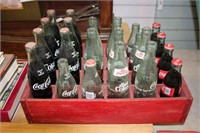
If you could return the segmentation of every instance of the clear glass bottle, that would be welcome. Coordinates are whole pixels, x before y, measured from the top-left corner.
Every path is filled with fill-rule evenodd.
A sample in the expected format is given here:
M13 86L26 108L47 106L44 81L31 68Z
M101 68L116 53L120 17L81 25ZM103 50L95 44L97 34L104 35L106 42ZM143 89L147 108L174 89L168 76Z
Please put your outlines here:
M108 71L110 69L110 65L114 63L112 62L116 61L114 59L117 53L116 52L119 45L125 46L124 47L124 49L126 49L125 44L123 40L123 29L119 27L115 29L114 34L114 44L111 50L110 51L108 58ZM127 56L126 51L124 51L124 56L126 59Z
M157 83L159 84L162 83L163 80L166 75L170 69L171 67L171 62L173 58L174 45L169 43L166 43L164 46L164 52L159 61L157 65L158 69L158 79Z
M59 26L56 20L56 13L54 9L48 9L47 11L47 15L50 20L52 32L55 38L58 45L60 46L61 38L59 30Z
M50 49L49 48L46 43L43 36L43 32L42 28L34 28L33 31L34 36L36 44L37 44L35 50L38 57L42 62L47 70L49 74L51 79L51 83L54 84L56 83L56 69L55 62L53 58L53 56Z
M110 66L110 68L108 72L108 97L111 98L128 98L129 96L130 79L129 75L128 64L126 59L124 55L125 51L126 52L125 48L122 43L121 45L118 45L118 48L116 50L116 55L113 62Z
M157 33L160 32L160 28L161 26L159 22L154 22L152 25L152 30L151 39L152 41L156 41L157 43Z
M129 57L131 51L132 51L133 48L135 48L136 39L136 35L140 30L140 24L138 23L133 23L132 25L132 29L131 34L128 40L127 53Z
M129 56L130 56L129 66L129 70L132 70L133 66L134 58L135 58L135 54L141 42L141 37L142 37L141 33L137 33L136 36L136 42L134 47L131 51Z
M80 44L82 45L82 41L81 34L77 25L76 22L75 12L74 9L67 9L66 12L66 16L68 17L72 17L73 23L73 25L75 32Z
M142 34L144 34L148 35L148 40L150 40L151 36L151 28L149 27L143 27L142 30Z
M118 16L114 17L111 31L110 35L107 42L107 58L109 55L110 51L114 44L114 31L117 27L121 28L122 20L122 18L120 17L116 17Z
M146 33L142 34L141 42L138 47L138 49L137 49L133 58L132 69L132 84L136 83L135 82L135 77L138 70L140 66L140 65L142 62L145 56L147 43L149 41L149 37L148 34L144 34Z
M70 31L70 37L74 47L77 53L78 58L81 59L82 55L82 46L79 42L75 33L74 27L73 26L73 22L71 17L67 17L65 18L64 19L64 23L65 27L68 27Z
M98 22L96 17L92 16L91 17L90 16L88 20L89 26L89 28L96 28L96 32L97 36L96 34L98 41L98 46L100 50L100 52L102 55L103 57L103 53L102 42L99 35L98 28Z
M40 20L42 24L43 33L44 33L43 35L45 40L47 44L47 45L51 51L53 55L53 56L56 66L57 69L57 61L59 57L60 52L59 49L60 47L58 43L57 43L55 38L52 32L50 24L49 18L45 17L43 18L40 19Z
M135 79L135 84L134 97L139 98L154 97L155 95L156 88L157 82L157 70L155 60L155 55L156 47L156 42L154 41L148 41L147 50L145 57L138 70Z
M58 98L78 98L78 94L77 85L75 80L71 74L68 69L68 62L66 58L60 58L58 61L58 79L56 83L57 90L57 94Z
M48 72L47 71L44 65L38 57L35 51L36 45L36 43L34 42L29 42L25 44L25 48L27 53L28 59L28 80L31 93L32 97L35 98L50 98L52 97L51 80L51 79Z
M182 83L182 79L181 70L183 62L181 59L177 58L173 58L172 62L172 66L171 68L163 80L163 84L160 94L161 97L176 97L180 95Z
M65 27L60 29L61 39L60 56L60 58L66 58L68 61L68 68L70 72L74 78L77 84L79 84L80 80L79 71L80 64L79 59L76 53L76 51L73 46L73 42L71 40L70 36L70 32L68 28Z
M89 99L103 98L102 82L98 74L96 67L96 61L93 59L88 59L87 61L86 59L85 66L85 72L82 85L82 94L84 98Z
M158 32L157 35L157 44L156 57L159 58L161 57L164 52L164 48L166 36L166 34L162 32ZM158 58L157 60L159 60Z
M96 66L98 73L102 80L103 78L102 79L103 75L102 77L103 73L103 57L101 53L100 49L98 49L98 40L96 34L96 28L88 28L87 30L87 34L86 45L84 53L84 62L85 64L86 60L90 59L94 59L96 62Z

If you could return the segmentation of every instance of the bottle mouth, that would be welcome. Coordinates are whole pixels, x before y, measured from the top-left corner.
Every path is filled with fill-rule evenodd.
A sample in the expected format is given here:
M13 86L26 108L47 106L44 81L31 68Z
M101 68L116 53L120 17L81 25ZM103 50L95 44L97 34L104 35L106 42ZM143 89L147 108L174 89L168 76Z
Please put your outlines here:
M66 12L68 14L73 14L74 13L74 9L67 9Z
M179 58L173 58L172 60L172 64L176 66L181 66L183 64L183 60L182 60Z
M65 16L64 21L68 23L72 22L72 17L66 17Z
M25 44L25 48L28 49L32 49L36 47L36 43L34 42L29 42Z
M43 29L38 27L39 28L34 28L33 31L33 33L38 34L42 33Z
M158 22L154 22L152 26L154 28L160 28L160 23Z
M47 12L48 15L55 15L55 10L53 9L48 9Z
M85 66L88 67L92 67L96 65L96 61L93 59L88 59L87 61L86 59Z
M48 17L44 17L39 20L43 23L48 23L49 22L49 18Z
M166 38L166 34L163 32L159 32L157 35L157 37L162 38Z
M68 33L69 32L69 28L65 27L66 28L61 28L60 31L62 33Z

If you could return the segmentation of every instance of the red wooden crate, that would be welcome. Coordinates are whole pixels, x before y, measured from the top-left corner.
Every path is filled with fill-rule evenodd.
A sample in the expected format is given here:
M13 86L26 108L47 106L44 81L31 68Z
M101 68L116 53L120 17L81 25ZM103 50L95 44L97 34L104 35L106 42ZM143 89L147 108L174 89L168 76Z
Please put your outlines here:
M157 85L156 97L152 98L134 98L133 91L134 93L134 85L130 85L129 98L117 99L107 98L108 93L107 90L107 67L105 63L103 73L103 91L104 99L98 99L90 100L81 98L81 87L84 71L80 69L80 85L78 85L78 94L79 94L77 99L56 99L56 89L53 85L53 94L52 99L34 99L30 97L30 90L28 82L21 98L21 104L24 111L26 117L29 123L58 123L89 124L127 124L131 123L138 124L144 123L163 124L183 124L189 112L193 99L184 78L183 79L183 83L181 89L181 93L179 97L165 98L160 97L159 94L162 85ZM104 54L106 49L105 44L103 44ZM105 53L104 55L104 60L107 60ZM130 80L131 78L131 70L130 72ZM84 51L84 44L83 49ZM106 63L106 61L103 62Z

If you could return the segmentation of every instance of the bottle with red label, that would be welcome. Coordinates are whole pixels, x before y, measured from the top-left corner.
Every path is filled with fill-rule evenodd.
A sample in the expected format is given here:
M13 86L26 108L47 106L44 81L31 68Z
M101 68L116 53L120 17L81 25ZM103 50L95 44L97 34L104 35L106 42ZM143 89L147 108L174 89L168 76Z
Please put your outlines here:
M42 62L49 73L51 79L51 83L54 84L56 83L56 69L55 62L53 58L53 56L45 41L43 37L43 32L42 28L34 28L33 31L34 36L36 44L37 44L35 50L38 57Z
M164 46L164 52L159 61L157 65L158 69L158 82L157 82L158 84L162 83L163 80L166 75L170 69L171 67L171 62L173 57L174 45L169 43L166 43Z
M52 97L51 80L51 79L48 72L47 71L44 65L38 57L35 51L36 45L36 43L34 42L29 42L25 44L25 48L27 53L28 59L28 72L27 72L29 84L30 89L32 97L35 98L50 98Z
M139 98L154 97L155 95L156 88L157 82L157 69L155 61L155 53L157 45L155 41L148 41L146 54L145 55L144 59L139 68L136 75L135 80L135 84L134 97Z
M78 98L78 96L77 85L75 80L71 74L68 69L68 62L66 58L59 58L58 63L58 78L56 83L57 93L58 98Z
M156 58L156 63L158 63L160 59L160 58L164 52L165 38L166 40L166 34L162 32L158 32L157 35L157 43Z
M96 61L93 59L88 59L87 61L86 59L85 66L85 70L84 77L82 83L82 94L84 98L89 99L103 98L102 82L101 79L98 74L96 67Z
M140 24L138 23L133 23L132 25L132 29L131 34L128 40L127 53L128 57L129 56L133 48L135 49L136 38L136 34L140 31Z
M128 98L129 94L130 81L128 65L127 61L124 55L124 54L126 51L124 45L122 45L124 44L116 46L118 47L115 52L114 60L112 64L110 64L110 68L108 72L108 97L111 98Z
M54 9L50 9L48 10L47 11L47 15L50 20L52 32L56 40L56 41L59 45L60 47L61 38L59 30L59 26L56 20L56 13Z
M152 25L152 30L151 39L152 41L156 41L157 43L157 33L161 31L160 30L161 24L158 22L154 22Z
M132 83L133 85L135 81L135 77L138 69L139 69L140 65L142 62L145 56L146 49L147 43L149 39L149 35L144 33L143 35L142 33L141 43L139 44L138 49L137 49L133 58L134 58L132 65Z
M173 58L172 61L172 66L171 68L163 80L163 85L160 92L160 96L163 97L175 97L179 96L180 92L181 92L180 88L182 84L182 79L181 70L183 62L181 59L177 58Z
M60 56L60 58L66 58L68 61L68 68L70 72L74 78L77 84L79 84L80 80L79 74L79 70L80 64L79 59L77 55L77 53L73 46L73 42L70 37L70 32L68 28L65 27L60 29L61 39Z
M43 35L45 40L47 44L47 45L51 51L53 55L53 56L56 66L57 69L57 61L59 57L60 51L59 52L60 45L56 40L52 32L49 18L45 17L43 18L40 19L40 20L42 24L43 31L44 31Z

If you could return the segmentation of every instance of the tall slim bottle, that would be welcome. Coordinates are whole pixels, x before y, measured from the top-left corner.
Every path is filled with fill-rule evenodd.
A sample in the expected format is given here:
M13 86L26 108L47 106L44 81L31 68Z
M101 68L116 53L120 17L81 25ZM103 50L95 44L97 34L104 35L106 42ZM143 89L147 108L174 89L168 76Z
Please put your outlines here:
M35 39L36 45L37 43L35 50L37 55L44 65L48 72L50 76L52 84L55 84L56 82L56 69L55 62L53 58L53 56L43 37L43 32L42 28L35 28L34 27L33 32Z
M160 32L160 28L161 26L159 22L154 22L152 25L152 29L151 40L153 41L157 41L157 33Z
M34 42L29 42L25 44L25 48L27 53L28 59L28 77L29 85L32 97L35 98L51 98L52 96L51 82L51 78L50 78L49 74L41 61L38 57L35 51L36 45L36 43Z

